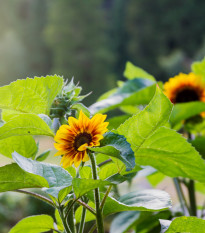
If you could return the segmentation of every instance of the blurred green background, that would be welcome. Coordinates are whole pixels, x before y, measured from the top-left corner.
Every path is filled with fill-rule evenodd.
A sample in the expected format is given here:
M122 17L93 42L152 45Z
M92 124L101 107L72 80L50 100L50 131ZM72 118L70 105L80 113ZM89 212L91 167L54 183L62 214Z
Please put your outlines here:
M166 80L179 72L189 72L191 63L195 60L201 60L205 54L205 0L199 0L91 0L87 1L73 0L0 0L0 86L5 85L19 78L42 76L49 74L59 74L70 80L74 75L76 84L79 81L84 93L93 92L85 101L87 105L92 104L102 93L115 86L116 80L123 80L123 71L127 60L144 69L155 76L159 80ZM32 199L26 199L24 195L10 194L0 194L0 232L7 233L9 228L22 218L31 214L45 213L50 210ZM0 155L0 165L10 162Z

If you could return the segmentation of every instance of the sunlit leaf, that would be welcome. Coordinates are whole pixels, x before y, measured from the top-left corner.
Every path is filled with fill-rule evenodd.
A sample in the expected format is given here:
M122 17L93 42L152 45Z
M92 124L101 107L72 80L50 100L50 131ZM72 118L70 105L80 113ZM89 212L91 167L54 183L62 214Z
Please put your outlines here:
M23 219L14 226L9 232L10 233L40 233L49 231L55 229L54 227L54 223L53 218L47 215L37 215L35 216L31 216Z

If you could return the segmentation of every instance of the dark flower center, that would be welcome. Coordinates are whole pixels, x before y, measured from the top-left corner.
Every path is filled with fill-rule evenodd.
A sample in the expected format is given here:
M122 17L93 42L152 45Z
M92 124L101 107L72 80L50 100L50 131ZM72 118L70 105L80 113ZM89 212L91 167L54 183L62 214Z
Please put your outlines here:
M175 101L175 103L182 103L194 101L198 101L199 100L199 96L197 92L195 91L197 90L189 89L185 89L177 93Z
M81 145L82 145L86 143L89 145L89 144L92 140L92 136L90 134L86 133L81 133L77 135L74 142L74 147L76 151Z

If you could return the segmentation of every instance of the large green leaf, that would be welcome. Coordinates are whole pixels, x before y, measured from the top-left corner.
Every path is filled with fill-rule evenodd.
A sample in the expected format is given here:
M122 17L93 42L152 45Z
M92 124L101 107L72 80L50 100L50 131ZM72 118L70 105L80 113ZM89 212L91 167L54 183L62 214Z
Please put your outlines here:
M106 185L110 185L111 183L107 181L97 180L90 179L86 179L74 178L72 182L74 192L76 196L76 198L80 198L78 197L82 196L90 191L99 187L105 186Z
M130 149L130 144L127 142L125 137L121 135L116 134L111 132L107 132L109 133L106 133L100 143L101 145L101 147L94 147L88 148L92 151L97 152L95 153L100 153L108 155L112 157L114 157L120 160L125 164L128 169L133 169L135 165L135 159L134 154L131 148Z
M171 207L171 200L169 194L163 191L159 190L153 190L149 189L151 190L145 190L134 192L129 193L124 195L118 200L117 200L112 197L108 196L105 203L103 210L103 216L107 216L114 213L128 211L161 211L167 209ZM91 202L87 203L92 207L94 207L92 202L94 202L94 197L92 192L91 192L87 194ZM79 223L82 210L81 206L76 212L76 221ZM90 221L95 219L94 215L88 212L87 211L86 221ZM105 195L101 193L101 200L103 197Z
M31 216L23 219L14 226L9 232L10 233L41 233L49 231L55 229L54 227L54 223L53 218L47 215L37 215L35 216Z
M6 86L0 87L0 108L5 109L9 109L24 113L30 113L41 114L39 113L49 114L49 110L52 103L57 94L59 93L62 88L63 84L63 78L59 76L55 75L54 76L38 77L33 78L35 79L28 78L24 80L18 80Z
M205 103L197 101L193 102L183 103L175 104L172 113L170 117L170 122L172 126L174 126L183 120L185 120L191 117L201 113L201 112L205 111Z
M54 134L47 124L46 124L44 120L43 120L38 116L34 114L21 114L13 118L2 126L1 128L0 126L0 140L3 139L13 136L24 135L41 135L54 136Z
M125 136L127 140L135 150L141 146L150 134L151 134L157 129L162 126L166 124L169 118L172 108L172 104L159 88L157 88L156 91L155 95L150 103L144 110L130 118L123 124L121 125L120 126L117 130L120 134Z
M32 157L36 153L38 148L37 147L36 143L32 136L14 136L0 140L0 154L1 154L10 158L12 157L11 154L15 151L24 156L25 157Z
M129 61L126 63L125 72L124 70L124 75L127 79L142 78L149 79L153 81L155 81L155 80L154 76L151 75L141 68L134 65L130 62Z
M128 81L124 83L122 87L119 87L115 93L111 95L106 99L100 100L102 101L97 102L89 107L90 112L92 113L109 111L117 107L128 105L147 104L153 96L155 88L155 82L145 79L134 79Z
M132 149L135 154L136 163L142 165L150 165L167 175L173 177L180 176L198 180L198 181L205 182L205 164L196 150L180 135L171 129L163 127L166 123L169 117L171 109L171 104L161 91L158 90L152 101L150 103L143 111L129 119L118 128L118 132L126 137L127 141L131 144Z
M44 189L44 191L55 197L58 197L59 192L63 189L72 185L72 178L70 174L64 169L62 167L50 164L40 162L29 159L24 157L20 155L16 152L15 151L12 155L12 156L14 160L21 168L27 172L44 177L47 181L49 185L49 189Z
M48 187L48 183L43 177L36 175L31 174L26 172L20 168L17 164L9 164L0 168L0 192L10 191L13 190L25 188L37 188Z
M171 223L167 231L165 231L166 233L181 232L198 233L205 233L205 220L200 219L196 217L177 217L179 218L175 218Z
M200 136L202 137L196 137L193 141L192 139L191 143L200 154L203 158L204 160L205 158L205 136Z

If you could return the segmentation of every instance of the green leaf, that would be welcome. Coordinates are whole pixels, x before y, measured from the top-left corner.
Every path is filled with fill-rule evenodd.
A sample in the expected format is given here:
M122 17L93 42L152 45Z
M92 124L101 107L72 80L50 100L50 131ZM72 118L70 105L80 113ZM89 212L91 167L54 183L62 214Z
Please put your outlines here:
M109 214L125 211L158 211L167 209L171 207L171 200L169 194L165 192L160 190L148 189L149 190L145 190L134 192L129 193L122 196L117 200L111 197L107 197L103 211L104 216L111 215Z
M74 178L72 182L74 192L76 196L76 198L80 198L78 197L82 196L88 192L99 187L102 187L106 185L110 185L112 183L105 181L100 180L86 179Z
M126 165L127 169L131 169L134 168L135 164L135 159L134 154L131 148L130 149L130 145L126 140L124 136L120 135L111 132L107 132L109 133L106 133L100 143L101 143L101 147L93 147L91 148L89 147L90 150L96 152L96 153L100 153L108 155L112 157L114 157L120 160Z
M83 166L85 167L80 167L79 172L81 178L90 179L92 179L92 174L91 167L89 166Z
M63 223L61 219L60 215L57 209L55 209L55 217L57 225L58 230L63 231L64 229Z
M82 110L85 115L90 118L90 112L88 108L84 105L81 103L76 103L72 105L71 108L72 109L74 109L78 111L78 116L76 117L79 117L79 114L81 110Z
M201 61L200 61L192 63L191 68L194 73L198 75L201 75L204 79L205 77L205 58Z
M100 179L103 180L104 180L113 175L117 173L118 173L118 168L116 164L112 163L110 164L108 164L104 166L100 169L99 176Z
M158 88L154 97L148 106L138 114L130 118L117 129L118 133L124 135L131 146L135 154L135 160L138 165L149 165L157 169L161 172L169 176L174 177L180 176L198 180L198 181L205 182L205 164L204 162L194 148L180 135L171 129L163 127L167 123L172 107L171 103Z
M3 139L13 136L24 135L41 135L52 136L53 138L54 134L53 133L47 124L38 116L34 114L21 114L13 118L2 126L1 128L0 126L0 140Z
M150 184L154 187L155 187L164 180L166 176L163 174L159 172L154 172L154 173L149 175L148 177L147 175L147 178Z
M37 216L32 216L25 218L16 224L9 232L10 233L40 233L49 231L55 229L54 227L54 223L53 218L47 215L35 215Z
M181 176L200 181L201 182L205 182L205 162L198 153L181 135L176 132L172 130L167 128L162 127L157 130L151 135L146 140L140 147L136 147L134 150L136 158L136 163L143 165L148 165L152 166L157 169L162 173L171 177L177 177Z
M17 111L22 113L49 114L50 107L54 99L59 92L62 88L63 84L63 78L59 76L55 75L53 76L40 77L36 77L33 79L29 78L15 81L6 86L0 87L0 108L5 109L9 109Z
M153 81L145 79L134 79L128 81L124 83L122 87L118 88L116 92L108 97L107 99L104 99L98 102L97 102L89 107L90 112L94 114L94 113L99 112L105 112L121 106L128 105L147 104L152 97L155 89L155 84Z
M200 154L204 160L205 158L205 136L200 136L202 137L196 137L193 141L192 139L191 143Z
M51 151L50 149L48 150L47 150L40 154L36 159L36 161L44 161L49 155ZM15 152L17 152L22 155L22 154L17 151Z
M61 190L72 185L72 178L70 174L64 169L62 167L50 164L40 162L26 158L22 156L15 152L12 155L14 160L21 168L27 172L43 177L47 180L49 185L49 189L45 189L43 190L57 198L58 198L58 195Z
M0 140L0 152L1 154L10 158L12 158L12 156L11 154L15 151L21 154L25 157L31 157L35 155L38 149L35 141L32 136L14 136Z
M111 233L124 233L128 232L128 230L134 226L136 221L137 221L140 216L140 212L138 211L126 211L124 212L119 214L113 221L111 225L110 232Z
M130 115L121 115L123 116L119 116L111 118L105 121L109 122L108 128L109 130L116 129L130 117Z
M65 168L66 172L67 170L69 174L74 178L76 177L76 169L73 167L72 166Z
M172 113L170 117L170 122L172 126L173 127L183 120L185 120L191 117L201 113L201 112L205 111L205 103L196 101L194 102L183 103L175 104Z
M48 187L48 183L43 177L36 175L31 174L26 172L20 168L17 164L9 164L0 168L0 192L10 191L18 189L27 188L37 188Z
M128 79L142 78L149 79L153 81L155 81L155 80L154 76L151 75L141 68L138 67L134 65L130 62L128 61L126 64L125 70L124 72L124 76Z
M200 233L204 233L205 231L205 220L200 219L196 217L177 217L179 218L175 218L170 225L167 231L165 231L166 233L181 232Z

